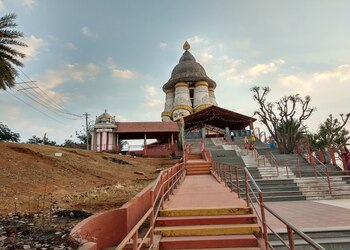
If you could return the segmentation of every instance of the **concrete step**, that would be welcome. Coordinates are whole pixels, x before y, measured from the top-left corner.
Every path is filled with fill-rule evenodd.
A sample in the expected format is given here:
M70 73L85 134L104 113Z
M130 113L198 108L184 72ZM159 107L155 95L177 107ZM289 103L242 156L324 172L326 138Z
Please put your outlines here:
M184 216L200 216L221 215L237 215L248 214L252 214L252 208L248 207L230 207L226 208L206 208L184 209L172 209L160 210L159 212L159 216L163 217Z
M156 226L170 226L191 225L197 225L220 224L244 224L257 223L257 220L255 215L249 214L243 214L241 215L227 215L205 216L189 216L167 217L158 217L156 221Z
M208 174L208 175L210 174L210 170L194 170L192 171L188 171L187 170L186 175L199 175Z
M221 248L219 249L226 248L230 248L230 249L238 247L241 249L243 247L247 249L246 247L257 247L258 243L256 237L253 235L215 235L213 236L192 236L182 237L184 236L178 237L163 237L160 241L159 247L164 250L171 249L205 249L216 248L214 249Z
M218 235L229 235L252 234L258 234L262 231L258 224L217 224L215 225L201 225L179 226L155 227L154 232L156 234L160 234L164 237L185 236L195 236Z

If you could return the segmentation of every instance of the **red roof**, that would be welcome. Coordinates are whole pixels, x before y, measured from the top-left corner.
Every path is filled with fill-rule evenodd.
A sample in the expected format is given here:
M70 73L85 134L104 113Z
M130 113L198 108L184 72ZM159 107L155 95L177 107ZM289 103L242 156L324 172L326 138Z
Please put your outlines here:
M134 132L132 133L139 132L168 132L179 132L179 128L177 123L175 122L117 122L117 130L116 128L117 133L129 133Z

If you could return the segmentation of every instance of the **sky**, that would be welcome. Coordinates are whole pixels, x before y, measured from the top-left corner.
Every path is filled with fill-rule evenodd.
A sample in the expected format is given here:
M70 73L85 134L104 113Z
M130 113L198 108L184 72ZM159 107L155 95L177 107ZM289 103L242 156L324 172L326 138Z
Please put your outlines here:
M25 142L34 135L42 137L46 134L49 139L61 144L67 139L76 140L75 132L84 130L85 123L84 113L88 113L90 123L106 110L119 121L161 121L161 113L164 109L165 95L161 88L168 80L183 52L182 45L187 40L191 46L190 52L205 69L208 76L217 83L215 94L219 106L251 117L259 105L252 99L253 93L249 90L254 86L269 86L271 90L267 100L274 102L287 95L311 96L311 106L318 110L305 122L311 132L316 132L320 123L324 122L330 114L350 113L350 2L345 0L330 1L322 0L297 1L265 0L236 1L226 0L161 0L130 0L126 1L102 0L0 0L0 16L10 13L16 13L17 30L24 32L24 41L29 47L19 49L27 55L23 62L25 66L21 70L16 89L0 92L0 121L21 135L21 141ZM262 126L257 121L255 127ZM43 106L36 102L43 102Z

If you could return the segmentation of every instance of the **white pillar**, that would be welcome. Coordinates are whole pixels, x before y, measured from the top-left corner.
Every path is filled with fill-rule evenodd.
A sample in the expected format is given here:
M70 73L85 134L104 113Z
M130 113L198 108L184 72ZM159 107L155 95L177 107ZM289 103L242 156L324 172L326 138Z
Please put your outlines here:
M211 88L210 86L209 91L209 95L211 104L215 105L216 106L218 105L216 101L216 98L214 92L214 88Z
M165 89L166 97L165 103L164 110L161 115L163 123L164 122L172 121L171 116L172 118L172 111L174 103L175 92L174 88L170 88L166 90Z
M200 81L195 83L194 96L194 111L196 112L206 108L212 105L211 101L209 97L208 83L204 81Z
M172 115L173 121L175 121L179 119L192 113L193 109L192 108L192 104L190 99L190 95L188 85L188 83L184 82L180 82L175 85L175 93L174 106L172 111Z

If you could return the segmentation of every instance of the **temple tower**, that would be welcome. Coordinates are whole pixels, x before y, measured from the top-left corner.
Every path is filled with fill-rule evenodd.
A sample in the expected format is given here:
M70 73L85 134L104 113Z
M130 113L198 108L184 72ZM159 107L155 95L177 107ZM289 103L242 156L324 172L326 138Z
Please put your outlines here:
M204 68L197 62L193 55L189 52L190 46L186 40L183 48L185 51L180 59L179 63L174 68L171 74L171 78L164 84L163 89L166 95L165 106L164 110L161 115L164 122L177 120L192 113L199 111L213 105L217 106L217 104L214 93L216 87L216 83L206 75Z

